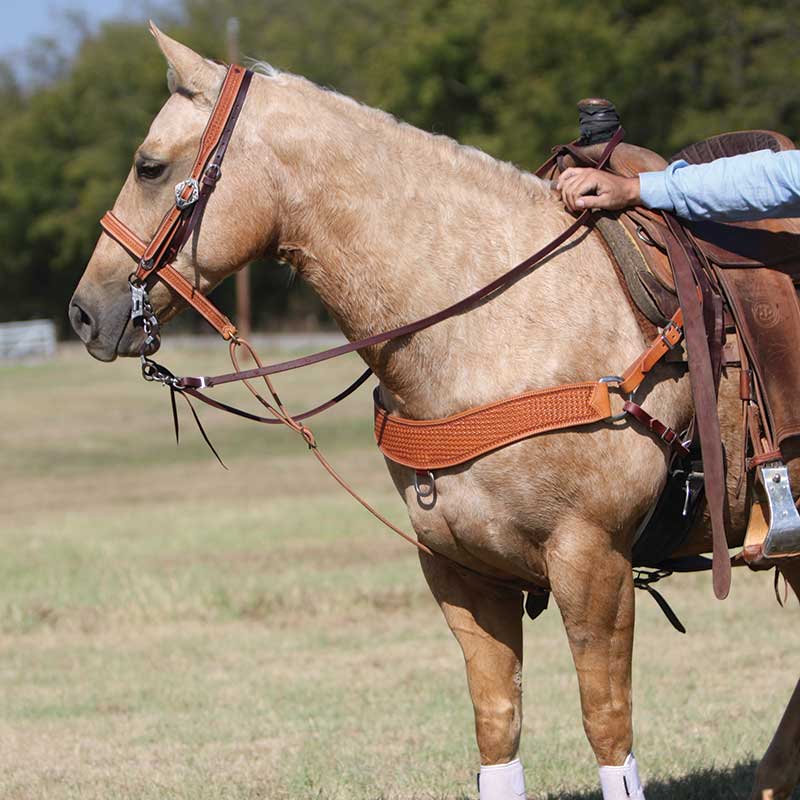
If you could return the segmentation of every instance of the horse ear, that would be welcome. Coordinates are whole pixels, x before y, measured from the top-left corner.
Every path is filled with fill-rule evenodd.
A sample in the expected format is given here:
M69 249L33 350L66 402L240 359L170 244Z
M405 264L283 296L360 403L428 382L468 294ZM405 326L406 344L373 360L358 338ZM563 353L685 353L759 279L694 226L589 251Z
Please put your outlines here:
M212 105L224 78L224 67L205 59L190 48L167 36L151 20L150 30L168 63L167 83L171 93L180 92L194 99L199 99Z

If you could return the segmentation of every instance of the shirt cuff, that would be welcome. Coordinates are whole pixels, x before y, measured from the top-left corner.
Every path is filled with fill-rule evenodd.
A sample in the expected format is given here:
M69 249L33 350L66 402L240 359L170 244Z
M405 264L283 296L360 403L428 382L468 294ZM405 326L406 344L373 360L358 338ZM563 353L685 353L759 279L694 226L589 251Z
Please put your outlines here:
M666 210L671 211L675 209L667 189L667 178L666 171L659 171L657 172L644 172L639 174L640 187L639 194L643 205L649 209Z

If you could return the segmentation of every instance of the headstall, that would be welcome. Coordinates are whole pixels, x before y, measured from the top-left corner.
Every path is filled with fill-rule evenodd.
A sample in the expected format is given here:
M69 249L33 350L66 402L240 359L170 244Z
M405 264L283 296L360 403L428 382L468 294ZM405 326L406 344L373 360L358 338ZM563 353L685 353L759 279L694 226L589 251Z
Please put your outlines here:
M391 529L430 557L439 555L388 521L359 496L326 461L304 420L335 405L364 383L371 374L370 368L336 397L302 414L289 414L271 383L270 375L318 363L415 333L468 311L497 295L531 271L581 229L593 227L596 216L587 209L547 245L487 285L441 311L396 328L303 357L264 366L250 344L240 337L233 323L171 266L192 235L197 234L209 198L222 174L222 163L253 76L251 72L237 65L231 65L201 139L199 151L188 177L175 186L175 203L166 213L149 243L145 243L110 210L100 221L104 232L128 252L138 265L129 278L132 324L143 327L145 336L140 353L143 377L170 387L177 436L176 394L191 396L213 407L265 424L283 424L299 434L325 469L350 494ZM674 452L686 452L683 437L650 416L634 400L635 391L652 368L683 339L683 320L679 309L669 325L621 375L534 391L440 420L404 420L383 410L376 393L375 423L377 444L388 458L415 470L415 485L421 504L436 502L433 470L459 464L505 445L542 432L631 417L643 424ZM146 292L155 279L161 280L201 315L228 343L235 372L209 377L178 377L149 358L159 341L159 326ZM259 416L213 399L201 390L240 380L272 416ZM620 127L606 146L598 167L604 167L625 132ZM627 397L621 414L611 413L609 386ZM444 429L460 438L458 448L443 448L437 433ZM503 585L539 592L541 588L521 580L496 579ZM242 371L236 354L244 348L257 366ZM261 377L265 382L272 400L265 399L250 382ZM553 162L552 158L537 171L542 175ZM489 440L476 432L492 430ZM453 562L454 566L469 573L473 571Z
M201 139L200 148L188 177L175 185L175 202L162 219L150 242L146 244L110 210L100 219L104 232L126 250L137 263L136 269L129 278L131 293L131 320L134 325L143 325L146 335L142 355L145 377L149 377L145 353L158 341L158 322L149 303L146 286L155 278L162 280L199 313L227 341L236 337L236 327L171 266L184 246L199 228L208 200L221 176L221 166L253 76L252 72L237 65L228 67L225 79Z

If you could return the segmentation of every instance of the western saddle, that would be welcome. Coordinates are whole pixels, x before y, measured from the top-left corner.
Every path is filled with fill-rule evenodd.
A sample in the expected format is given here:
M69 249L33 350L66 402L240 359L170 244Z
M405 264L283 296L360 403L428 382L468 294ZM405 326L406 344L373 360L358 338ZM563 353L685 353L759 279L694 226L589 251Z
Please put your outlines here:
M723 368L739 369L742 408L743 476L748 475L748 489L755 489L742 558L754 568L774 564L774 559L800 557L800 523L785 462L800 455L800 307L794 283L800 281L800 219L775 219L745 223L679 222L670 215L639 208L605 215L596 223L618 267L619 278L647 339L666 327L680 305L686 315L688 305L696 304L703 324L705 342L693 341L687 324L686 339L696 414L690 433L694 443L690 457L673 459L668 484L657 508L639 534L634 551L634 565L660 566L683 545L703 492L707 497L713 523L715 498L722 527L727 516L727 497L724 481L725 466L716 411L716 395ZM591 99L580 102L582 139L557 147L539 175L551 179L570 166L596 166L605 143L620 125L613 105L607 100ZM695 164L766 148L776 152L795 148L793 143L781 134L763 129L723 134L689 146L671 158ZM668 163L655 152L622 142L614 150L607 168L623 177L666 168ZM678 261L689 279L682 287ZM719 469L708 468L716 457ZM673 357L686 358L680 350Z

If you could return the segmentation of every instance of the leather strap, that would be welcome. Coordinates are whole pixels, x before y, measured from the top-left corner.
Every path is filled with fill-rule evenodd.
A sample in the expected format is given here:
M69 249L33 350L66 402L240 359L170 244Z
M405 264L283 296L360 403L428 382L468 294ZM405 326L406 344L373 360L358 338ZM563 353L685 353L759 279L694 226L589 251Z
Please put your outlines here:
M676 431L652 416L639 405L633 401L627 400L623 405L624 411L632 416L660 439L668 445L670 449L678 455L685 457L689 456L689 450L682 442L679 435Z
M191 181L202 182L201 195L208 196L219 178L219 168L252 78L252 73L236 64L230 66L214 107L201 139L201 144L190 174L181 193L181 197L185 202L191 197ZM177 203L166 213L140 260L135 276L142 280L151 270L158 270L163 264L171 261L188 238L190 231L201 215L202 209L201 196L197 202L185 208L180 208ZM221 150L207 172L205 167L218 146Z
M574 235L579 229L592 227L596 218L588 208L566 229L548 244L490 283L463 299L440 311L415 321L381 333L310 355L291 360L244 371L204 377L185 377L180 379L179 386L193 388L210 387L232 382L263 377L311 365L349 353L368 348L415 333L472 309L486 299L506 289L524 276ZM624 135L624 129L620 128L607 145L600 163L603 167Z
M227 341L236 335L236 326L190 283L170 265L163 265L155 275L166 284L189 304L196 311ZM110 211L105 214L100 223L106 233L124 248L135 259L141 259L146 249L146 244L140 239L118 218Z
M237 65L230 65L213 110L202 136L199 150L188 178L176 186L176 203L166 213L149 243L145 243L124 224L112 211L108 211L100 221L105 233L123 247L138 264L133 277L139 281L149 280L154 275L162 280L206 319L225 340L236 337L236 327L187 281L170 266L200 223L208 200L221 174L221 165L252 79L252 73Z
M375 435L378 446L387 458L399 464L419 470L426 471L458 465L501 447L541 433L599 422L610 418L611 412L608 385L599 381L558 386L529 392L462 412L446 418L430 420L411 420L389 414L380 403L379 390L375 389Z
M783 461L783 456L780 450L776 449L771 451L765 452L747 459L747 465L749 469L751 469L764 464L777 461Z
M683 313L679 308L662 332L651 344L645 352L624 372L620 390L627 394L631 394L637 389L647 375L661 360L664 356L678 345L683 337Z
M676 288L684 317L684 328L690 365L689 373L703 458L706 494L712 525L713 555L713 584L716 597L723 600L730 591L731 571L725 525L728 517L728 501L725 483L724 457L722 450L720 425L717 411L716 384L701 303L698 297L698 288L691 262L691 245L677 220L666 212L664 216L671 235L667 241L667 248L674 271Z
M271 425L284 424L280 418L260 416L236 407L214 399L196 389L186 388L178 391L185 392L200 401L218 410L223 411L248 420ZM372 375L372 371L368 368L354 381L346 388L330 399L315 407L301 413L293 414L292 417L295 421L300 422L315 416L336 405L353 393Z

